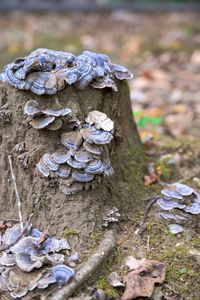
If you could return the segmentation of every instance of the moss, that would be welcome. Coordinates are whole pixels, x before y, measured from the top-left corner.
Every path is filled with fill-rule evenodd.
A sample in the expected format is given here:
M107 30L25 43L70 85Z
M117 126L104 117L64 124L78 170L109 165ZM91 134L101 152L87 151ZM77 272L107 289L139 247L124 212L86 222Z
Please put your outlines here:
M198 275L199 271L199 267L194 258L189 252L191 248L195 248L198 243L200 242L200 238L198 234L195 234L192 240L186 243L187 233L184 233L180 235L172 235L168 230L166 225L165 227L162 220L158 220L149 218L146 226L146 230L143 237L140 239L141 247L146 244L147 238L149 235L149 247L148 258L157 260L161 262L165 262L167 265L167 270L165 282L175 290L187 299L191 296L191 287L194 291L192 299L197 300L200 293L200 280Z
M109 297L114 298L112 299L116 299L118 295L115 289L111 286L107 280L108 279L104 276L100 276L95 285L97 287L95 288L103 289Z
M97 242L100 242L102 238L103 234L102 232L97 232L93 231L90 236L90 239Z
M77 235L80 233L79 231L74 229L70 229L69 227L65 226L63 230L63 235L62 233L63 238L69 238L70 236Z

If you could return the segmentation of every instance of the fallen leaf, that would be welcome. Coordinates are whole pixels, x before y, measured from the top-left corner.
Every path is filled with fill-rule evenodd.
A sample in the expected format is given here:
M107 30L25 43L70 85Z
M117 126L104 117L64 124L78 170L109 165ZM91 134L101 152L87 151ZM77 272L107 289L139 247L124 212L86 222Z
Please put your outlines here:
M166 266L165 264L154 260L143 259L141 264L140 264L138 268L130 272L123 278L123 282L126 284L126 288L124 293L121 298L121 300L129 300L134 299L138 297L151 297L153 293L154 289L154 284L157 283L161 283L165 280Z
M136 269L141 266L141 263L142 265L144 259L136 259L136 258L132 256L128 256L127 258L126 256L125 262L126 266L128 266L130 270Z

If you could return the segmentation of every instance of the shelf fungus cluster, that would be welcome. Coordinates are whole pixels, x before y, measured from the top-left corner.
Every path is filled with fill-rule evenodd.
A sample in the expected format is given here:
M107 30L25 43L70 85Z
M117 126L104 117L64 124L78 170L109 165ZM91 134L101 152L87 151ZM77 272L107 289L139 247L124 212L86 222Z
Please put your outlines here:
M71 114L71 109L67 108L63 108L59 103L54 103L53 106L51 104L50 108L44 107L42 107L40 103L39 103L35 100L29 100L25 105L24 109L24 113L31 118L30 124L36 129L43 129L45 128L51 130L57 130L61 128L63 124L63 117L66 117Z
M2 251L0 258L0 291L10 293L11 297L14 299L22 298L31 291L37 291L37 289L45 289L50 285L55 284L62 285L68 282L75 274L75 269L65 264L70 262L70 257L66 256L70 254L70 247L66 239L59 239L52 237L46 235L37 229L30 226L22 237L21 234L21 226L17 223L7 228L1 238L0 247L5 246L6 250Z
M200 194L198 193L192 188L187 185L177 182L173 184L168 184L165 188L161 190L162 197L157 200L158 205L163 211L158 214L162 217L167 220L172 220L178 223L184 224L187 220L189 215L196 215L200 214ZM185 229L179 224L169 224L169 228L172 233L175 234L182 232Z
M13 62L5 66L4 70L0 75L0 80L20 90L29 90L38 95L48 94L52 95L56 93L67 85L75 85L76 88L80 89L84 89L86 86L91 85L95 88L100 89L107 87L115 91L118 90L114 80L116 78L120 80L129 79L133 76L124 66L111 63L108 56L104 54L94 53L89 51L85 51L81 54L77 56L70 53L41 48L32 52L27 56L22 58L18 58Z
M114 172L109 157L109 151L107 146L113 138L114 122L103 113L98 111L92 111L87 116L84 121L76 130L64 133L61 136L61 142L66 150L53 153L45 153L37 165L39 172L45 177L58 177L61 191L68 196L84 190L92 189L99 185L103 176L111 176Z

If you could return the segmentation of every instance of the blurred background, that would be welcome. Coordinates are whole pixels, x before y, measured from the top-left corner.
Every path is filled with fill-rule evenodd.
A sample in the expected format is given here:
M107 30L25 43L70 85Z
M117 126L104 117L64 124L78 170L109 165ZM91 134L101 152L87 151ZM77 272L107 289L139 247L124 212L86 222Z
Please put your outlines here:
M147 143L151 140L158 140L164 136L179 138L188 136L196 138L200 136L200 78L199 74L200 68L200 1L179 0L175 1L162 0L158 1L137 0L29 0L0 0L0 69L15 58L22 56L39 47L50 48L56 50L62 50L78 54L86 49L97 52L103 52L108 54L113 62L121 64L129 68L134 74L134 79L130 82L132 106L143 143Z

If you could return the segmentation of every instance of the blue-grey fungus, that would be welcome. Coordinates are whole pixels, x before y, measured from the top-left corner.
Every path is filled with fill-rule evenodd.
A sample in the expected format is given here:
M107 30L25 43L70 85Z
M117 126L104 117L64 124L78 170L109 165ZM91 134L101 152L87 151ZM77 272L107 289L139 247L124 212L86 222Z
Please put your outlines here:
M178 224L170 224L169 227L170 232L173 234L178 234L184 231L184 230L183 226L182 226Z
M41 158L37 165L37 167L39 171L44 177L48 177L50 175L50 171L45 163L44 164L43 158Z
M195 202L194 202L190 205L186 206L183 210L188 213L196 215L196 214L200 214L200 204Z
M54 121L50 124L47 126L46 125L46 129L53 131L55 131L61 128L63 124L63 121L60 119L55 119L55 121Z
M86 167L86 163L83 163L78 161L71 157L72 158L68 159L67 164L74 169L82 169Z
M71 167L70 167L66 164L62 164L62 166L61 164L56 172L57 175L62 178L68 178L71 172Z
M84 190L94 189L101 181L101 176L111 176L114 172L109 157L109 151L106 145L111 142L113 138L114 124L112 120L108 118L106 114L98 111L91 111L85 118L86 123L79 122L79 126L76 130L67 132L61 134L61 143L67 148L66 152L61 150L52 154L46 153L39 162L37 166L39 171L44 177L48 177L53 174L57 175L60 186L60 190L67 195L72 195ZM98 176L98 180L96 180L97 174Z
M13 291L11 293L12 298L13 298L15 299L24 297L28 292L28 289L26 287L20 286Z
M40 116L33 118L35 119L32 119L30 123L32 127L34 127L36 129L43 129L48 126L55 121L55 117L53 116L48 116L42 115L44 116Z
M63 193L68 196L71 195L78 194L76 193L80 192L84 190L84 185L81 183L76 182L78 183L73 183L69 186L62 184L60 185L60 189L62 192Z
M86 142L84 142L83 145L84 148L89 152L95 155L99 155L98 156L102 154L102 152L103 152L101 147L97 145L93 144L90 144Z
M17 59L13 62L5 66L4 70L0 75L0 80L9 84L18 89L29 90L38 95L48 94L52 95L56 93L67 85L71 85L74 84L79 89L85 89L89 84L96 88L105 88L107 87L117 91L117 87L114 81L115 77L119 80L129 79L133 76L125 67L111 63L107 55L86 51L77 56L70 53L41 48L32 52L27 56L23 58Z
M19 237L21 233L21 228L20 224L17 224L10 228L7 228L7 229L3 236L2 237L2 243L6 245L9 245L14 243Z
M78 150L81 145L83 141L82 135L81 134L79 130L75 130L77 131L66 132L68 133L63 133L61 136L61 141L63 145L69 149L76 150Z
M15 256L16 263L17 265L20 269L21 270L25 272L30 272L36 268L38 268L42 267L44 259L44 257L35 256L33 259L31 255L24 252L25 253L17 253Z
M177 202L172 200L162 199L164 198L160 198L157 200L157 204L164 210L171 210L175 208L183 209L187 206L186 205L182 204L180 204Z
M83 183L91 181L94 179L94 175L92 174L91 174L84 172L78 171L74 171L72 174L72 178L79 182L83 182Z
M163 195L168 198L172 198L182 200L183 198L184 197L180 194L174 189L164 189L162 190L161 191L162 195Z
M52 154L52 158L54 162L60 165L61 164L63 164L67 162L67 161L71 156L69 151L67 152L56 152Z
M58 165L53 159L51 154L47 153L46 152L43 156L43 161L44 163L47 167L49 169L52 171L57 171L59 167L59 163Z
M0 258L0 265L7 266L7 267L15 265L15 258L13 253L11 252L4 252Z
M90 162L94 160L94 156L83 147L82 147L77 151L75 152L74 156L75 160L82 163L86 163Z
M40 110L39 105L37 101L33 100L28 100L30 101L27 101L24 107L24 113L29 116L37 116L42 114L41 109Z
M63 284L69 281L75 274L75 273L74 269L69 267L65 265L58 265L52 268L52 272L53 276L58 284Z
M102 174L104 170L104 166L101 160L100 159L96 159L88 163L86 169L85 167L85 172L89 174Z
M190 187L184 184L180 183L176 182L178 183L173 183L175 184L171 185L175 187L175 191L179 193L180 195L185 196L189 196L194 192L193 188Z
M109 144L113 138L113 136L111 132L103 130L104 129L97 129L93 126L89 124L85 124L81 130L80 131L83 138L87 143L94 144L92 143L99 145Z

